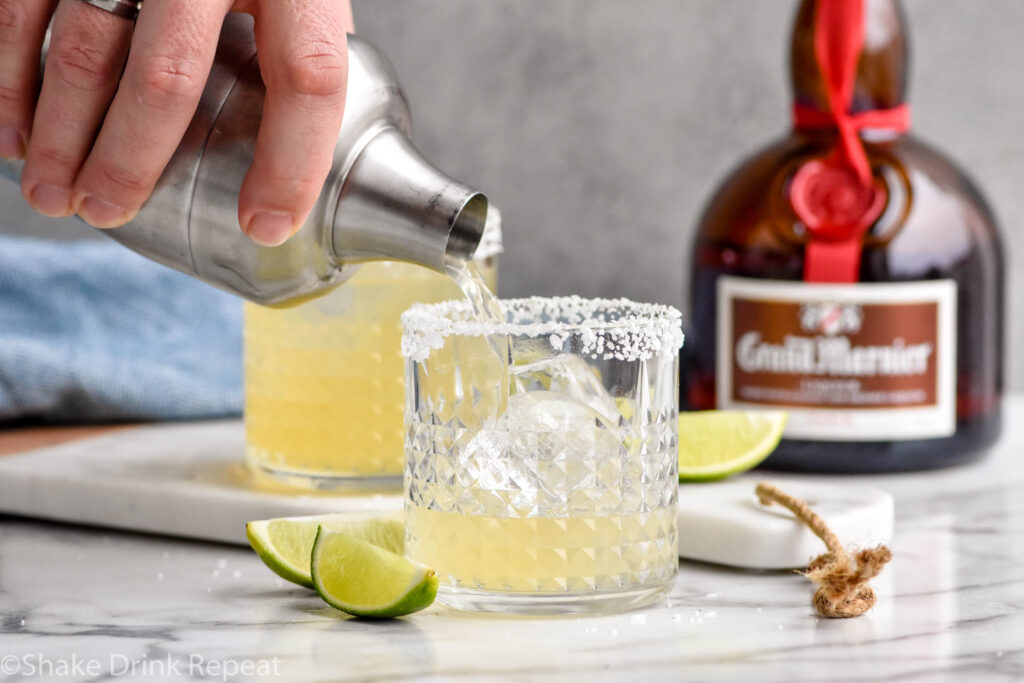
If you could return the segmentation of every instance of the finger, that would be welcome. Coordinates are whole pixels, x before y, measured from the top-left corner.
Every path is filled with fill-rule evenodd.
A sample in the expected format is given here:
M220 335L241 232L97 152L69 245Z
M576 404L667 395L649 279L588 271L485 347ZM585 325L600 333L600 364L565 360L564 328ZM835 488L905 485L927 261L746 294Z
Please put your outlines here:
M133 22L77 0L61 0L56 12L41 90L33 124L21 186L25 199L38 211L51 217L71 214L71 190L76 175L85 159L116 88L127 55Z
M93 226L103 228L116 227L132 219L150 194L193 117L211 67L224 17L230 5L230 0L204 0L200 2L182 2L178 0L146 0L139 15L125 71L95 143L75 181L73 199L75 211Z
M239 222L248 236L261 244L274 245L282 243L302 225L320 192L331 165L333 152L342 119L347 81L347 32L352 26L346 3L338 0L297 0L285 3L278 0L261 0L257 6L256 37L261 74L268 89L252 166L242 186L239 204Z
M32 117L37 94L41 50L45 34L56 0L38 0L27 2L23 0L0 0L0 156L7 158L23 158L31 129Z

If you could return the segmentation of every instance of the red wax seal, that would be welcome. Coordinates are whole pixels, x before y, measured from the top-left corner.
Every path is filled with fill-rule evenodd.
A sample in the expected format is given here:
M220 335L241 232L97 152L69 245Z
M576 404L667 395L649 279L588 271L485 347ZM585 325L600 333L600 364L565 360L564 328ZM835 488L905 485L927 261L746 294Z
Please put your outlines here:
M862 180L852 164L844 163L841 155L834 154L826 158L807 162L796 173L789 187L789 199L796 215L805 225L809 233L804 262L804 280L810 282L850 283L858 281L862 246L862 236L881 214L886 202L886 191L879 183Z
M813 239L833 242L850 240L858 237L870 227L881 214L886 202L885 191L875 183L864 184L853 169L830 158L811 161L803 165L795 175L790 185L789 198L796 215L805 225Z

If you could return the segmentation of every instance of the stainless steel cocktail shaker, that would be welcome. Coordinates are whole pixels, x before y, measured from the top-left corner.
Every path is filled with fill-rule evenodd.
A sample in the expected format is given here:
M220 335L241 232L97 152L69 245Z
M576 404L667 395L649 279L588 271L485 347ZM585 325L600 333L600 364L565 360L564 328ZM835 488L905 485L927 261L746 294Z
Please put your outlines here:
M103 232L140 254L260 304L284 303L325 291L351 277L360 261L404 260L442 271L447 263L471 258L483 232L487 209L486 197L439 172L420 155L409 139L411 123L409 108L391 65L370 43L355 36L349 36L349 75L345 116L334 151L334 164L308 220L293 238L280 247L262 247L250 241L238 228L237 201L242 181L251 162L265 94L248 17L230 14L224 25L216 59L196 113L153 193L131 224ZM18 179L22 162L0 161L0 173Z

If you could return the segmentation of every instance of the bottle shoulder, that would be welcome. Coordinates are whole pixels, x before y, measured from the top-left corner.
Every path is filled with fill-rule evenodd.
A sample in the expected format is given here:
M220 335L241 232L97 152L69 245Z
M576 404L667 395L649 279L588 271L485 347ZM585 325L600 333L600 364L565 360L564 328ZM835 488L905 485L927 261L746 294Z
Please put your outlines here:
M916 186L927 186L933 191L958 200L964 205L972 207L979 217L994 230L998 230L997 221L986 198L969 173L948 155L936 147L918 137L907 134L881 148L891 147L892 153L912 174L911 182Z
M987 201L975 183L963 169L946 154L916 137L908 135L891 142L891 149L887 150L906 179L907 203L905 214L890 225L874 226L872 233L880 237L874 246L876 251L885 252L886 272L898 277L915 277L933 273L970 272L977 277L1001 277L1003 266L1003 252L998 224Z
M780 202L785 183L795 170L794 161L812 156L816 147L794 134L778 139L750 154L730 170L715 188L706 203L697 228L696 239L731 239L746 241L759 235L770 242L775 242L767 224L774 221L782 206Z
M898 270L917 270L934 261L951 262L971 252L985 252L998 261L1000 236L994 215L976 184L954 161L934 147L910 134L892 138L864 142L873 168L889 189L888 205L864 241L866 248L892 252L891 265ZM787 197L792 176L807 161L828 155L834 147L834 136L794 133L763 147L734 168L716 188L706 206L695 233L696 244L725 243L738 247L800 256L808 238Z

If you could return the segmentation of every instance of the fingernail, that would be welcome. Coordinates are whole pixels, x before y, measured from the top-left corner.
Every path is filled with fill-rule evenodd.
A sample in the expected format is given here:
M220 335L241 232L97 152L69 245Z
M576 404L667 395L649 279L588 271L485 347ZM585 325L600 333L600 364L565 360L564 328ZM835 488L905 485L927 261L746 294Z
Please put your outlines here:
M25 145L24 138L19 130L9 127L0 127L0 157L8 159L20 159L25 157Z
M39 183L30 192L30 203L35 210L47 216L54 217L66 216L70 210L71 193L69 189L43 183Z
M115 227L123 223L127 215L125 209L115 204L88 195L82 202L78 211L79 216L92 226L99 228L106 228Z
M292 233L294 222L289 214L281 212L265 212L256 214L250 221L247 233L252 240L264 246L278 246L288 239Z

